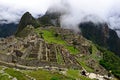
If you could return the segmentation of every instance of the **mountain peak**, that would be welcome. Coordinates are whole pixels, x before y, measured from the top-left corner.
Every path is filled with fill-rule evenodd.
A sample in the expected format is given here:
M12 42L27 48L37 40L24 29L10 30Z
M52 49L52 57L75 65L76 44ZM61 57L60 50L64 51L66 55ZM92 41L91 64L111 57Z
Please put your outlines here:
M32 15L28 12L27 12L25 13L23 14L25 15Z
M34 20L33 16L28 12L24 13L20 21L21 22L25 21L29 22L30 20Z
M38 27L40 25L38 21L28 12L26 12L22 17L19 23L18 28L16 33L16 37L27 25L33 25L31 26Z

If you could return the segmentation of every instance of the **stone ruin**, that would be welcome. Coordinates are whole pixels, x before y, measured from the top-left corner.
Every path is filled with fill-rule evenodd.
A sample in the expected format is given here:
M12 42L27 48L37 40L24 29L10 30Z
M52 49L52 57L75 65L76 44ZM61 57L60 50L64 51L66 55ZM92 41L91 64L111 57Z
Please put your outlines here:
M47 30L53 28L54 28L55 36L56 36L60 35L63 40L66 41L67 45L74 46L80 52L76 55L73 55L62 45L51 43L47 43L44 39L43 37L39 36L34 31L30 32L27 36L23 38L24 37L16 37L12 36L7 38L4 38L0 39L0 61L5 61L3 62L18 64L26 66L41 67L49 66L52 67L57 67L77 69L82 69L81 65L80 64L77 59L87 55L90 55L91 53L89 49L91 48L91 42L82 37L80 34L76 33L75 34L72 30L57 28L59 27L47 27L43 28L39 28L42 30L44 29ZM98 63L91 61L91 59L85 63L96 71L96 73L101 73L103 69L103 67L99 66L95 66L93 65ZM62 62L60 63L59 64L58 55L61 57ZM98 56L101 56L100 52Z
M23 38L24 37L16 37L12 36L7 38L1 38L0 41L0 61L6 62L9 63L19 64L25 66L39 67L43 67L46 68L46 66L50 66L47 68L49 69L49 67L56 67L59 69L62 68L82 69L84 69L83 68L77 59L81 58L85 56L87 56L91 54L90 50L91 48L91 42L82 37L79 33L75 33L71 30L58 28L59 27L46 27L44 28L40 28L41 30L45 29L46 30L53 28L54 32L55 32L55 36L56 36L60 35L63 40L66 41L67 45L74 46L79 52L78 54L74 55L73 55L62 45L51 43L47 43L42 36L38 36L34 31L30 32L27 36ZM87 59L86 62L87 66L88 66L94 70L96 74L100 73L101 74L107 71L101 66L100 65L96 66L94 65L99 63L91 59ZM58 60L58 55L62 57L61 58L62 62L60 64ZM98 51L98 56L102 56L103 55L99 52ZM1 62L0 64L2 64Z
M16 38L13 36L9 38L3 39L0 40L0 60L3 61L11 63L17 63L22 65L31 66L47 66L45 65L54 66L63 66L74 67L81 68L79 64L75 58L71 55L67 49L66 49L61 45L53 44L49 44L44 41L44 39L40 38L34 33L30 33L27 37L23 38ZM63 63L62 64L58 64L58 58L57 60L58 55L60 55L63 61Z

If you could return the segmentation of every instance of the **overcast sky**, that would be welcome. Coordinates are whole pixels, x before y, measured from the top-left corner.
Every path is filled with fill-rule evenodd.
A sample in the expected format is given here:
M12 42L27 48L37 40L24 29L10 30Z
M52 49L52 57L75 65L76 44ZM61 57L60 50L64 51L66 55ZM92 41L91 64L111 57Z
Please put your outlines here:
M63 4L65 5L63 6L67 8L65 9L66 11L68 7L69 8L71 12L75 15L77 15L72 17L77 17L82 15L84 14L88 15L86 14L94 14L98 16L102 19L107 20L112 23L112 22L116 23L116 22L120 22L120 19L116 20L120 14L120 8L119 3L120 5L120 0L0 0L0 23L5 22L6 22L6 19L8 23L13 22L14 22L18 21L23 14L27 11L28 11L35 17L36 17L41 14L44 14L50 6L54 6L54 8L60 10L57 7L58 5ZM83 14L79 14L82 12L83 12ZM113 17L114 15L115 17L115 18ZM116 26L115 23L114 25ZM116 15L117 13L117 17ZM109 17L109 21L108 19ZM119 26L118 24L117 26Z
M4 19L9 21L10 22L14 22L18 19L27 11L31 12L33 14L31 15L37 16L38 14L45 13L45 12L49 6L53 4L54 3L50 1L52 1L57 2L54 0L0 0L0 20Z

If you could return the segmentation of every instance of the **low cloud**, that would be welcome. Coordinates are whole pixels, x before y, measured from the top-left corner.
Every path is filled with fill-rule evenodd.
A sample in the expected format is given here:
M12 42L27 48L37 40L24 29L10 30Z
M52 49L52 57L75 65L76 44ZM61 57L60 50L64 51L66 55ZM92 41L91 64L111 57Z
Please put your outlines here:
M92 21L96 23L99 22L106 22L108 23L110 28L114 29L115 28L120 28L120 8L119 3L120 5L120 0L0 0L0 23L12 23L10 22L18 23L22 15L27 11L29 11L34 17L38 17L38 15L45 14L46 11L51 8L50 12L51 11L55 12L56 11L63 13L65 14L62 16L61 17L61 27L70 28L77 30L79 30L78 29L77 25L81 22L88 21Z
M37 17L39 15L44 14L47 10L50 5L51 7L51 5L59 2L59 0L0 0L0 23L10 23L15 22L13 23L18 23L21 17L24 13L28 11L35 17Z
M119 7L120 1L118 0L78 0L80 1L76 0L60 0L62 1L57 4L52 6L50 12L52 11L55 12L59 12L64 13L61 17L61 27L66 28L75 29L73 30L79 31L78 26L80 23L81 22L91 21L95 23L100 23L104 22L108 23L110 28L114 29L115 28L120 28L120 5Z

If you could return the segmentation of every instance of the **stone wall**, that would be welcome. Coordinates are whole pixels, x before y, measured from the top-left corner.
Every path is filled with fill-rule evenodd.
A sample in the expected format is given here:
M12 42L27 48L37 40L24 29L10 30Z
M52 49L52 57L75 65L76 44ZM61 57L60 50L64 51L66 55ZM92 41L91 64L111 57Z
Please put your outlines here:
M12 62L12 55L0 54L0 60L3 61L8 62Z
M34 32L29 33L29 35L23 38L17 38L13 37L6 39L1 40L0 43L4 45L2 46L5 46L3 51L7 51L5 52L2 53L7 54L8 49L9 50L12 50L9 52L11 52L9 56L1 54L0 59L0 60L8 62L8 61L12 62L16 62L23 65L34 66L51 65L60 65L58 64L58 60L57 58L58 54L62 57L60 58L64 61L60 64L63 66L64 65L73 67L78 66L80 66L76 59L75 60L75 56L71 55L69 51L68 50L64 48L64 46L56 44L48 43L42 38L40 37L33 31ZM68 45L73 46L79 50L80 50L80 53L87 54L88 54L88 47L90 46L87 46L89 44L85 43L85 40L83 38L76 33L76 34L71 30L63 29L59 28L54 28L56 33L59 35L61 35L61 39L65 40L68 44ZM86 46L84 46L81 44L83 43L87 44ZM75 42L77 44L72 44ZM48 29L50 28L46 28L44 29ZM12 56L13 54L14 56L14 57ZM9 41L8 43L6 42Z

